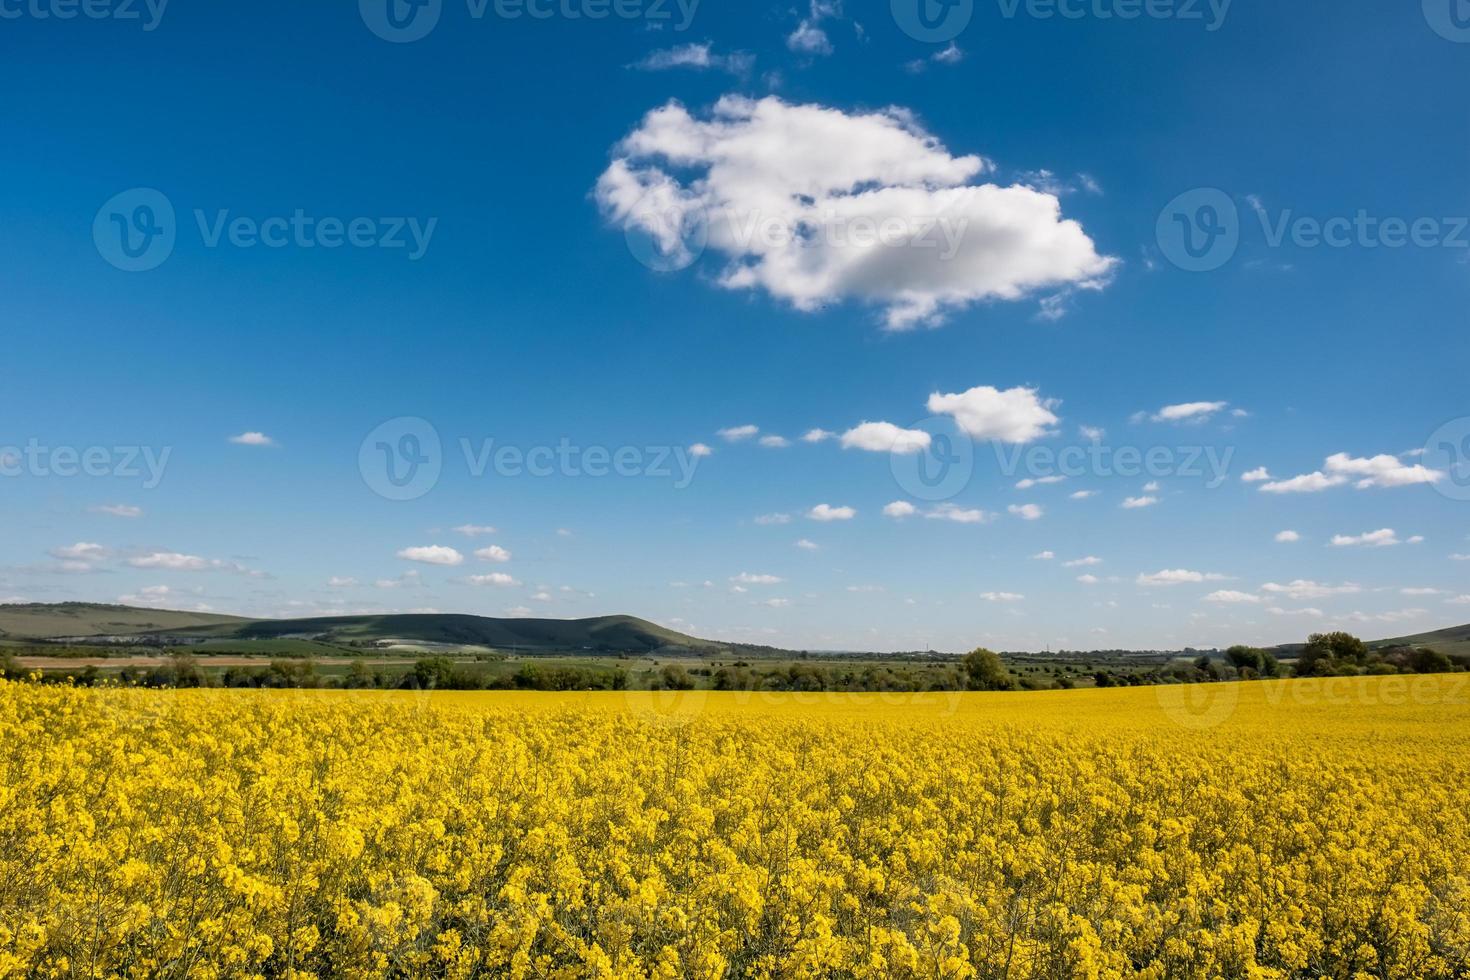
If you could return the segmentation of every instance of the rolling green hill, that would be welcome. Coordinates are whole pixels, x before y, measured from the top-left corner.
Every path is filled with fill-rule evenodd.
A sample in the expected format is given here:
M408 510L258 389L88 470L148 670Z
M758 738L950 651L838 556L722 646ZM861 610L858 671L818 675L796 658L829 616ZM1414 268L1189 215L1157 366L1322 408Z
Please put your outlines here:
M1447 655L1470 654L1470 625L1462 625L1425 633L1376 641L1369 644L1374 649L1397 646L1429 647Z
M0 640L31 641L61 638L131 637L139 641L186 642L204 647L218 646L221 641L250 642L306 640L345 645L391 640L416 643L489 647L508 650L646 654L658 650L714 651L756 648L695 638L632 616L618 615L572 620L544 619L507 619L455 614L395 614L264 620L108 605L66 603L0 606Z
M107 604L77 603L44 604L0 604L0 639L21 641L62 637L99 637L165 633L193 627L230 627L247 621L240 617L202 613L159 610Z

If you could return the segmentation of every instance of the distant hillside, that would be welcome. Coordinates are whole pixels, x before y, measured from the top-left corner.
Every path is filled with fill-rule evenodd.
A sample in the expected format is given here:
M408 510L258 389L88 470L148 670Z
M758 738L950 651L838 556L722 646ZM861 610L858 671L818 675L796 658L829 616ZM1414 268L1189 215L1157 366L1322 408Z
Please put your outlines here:
M18 604L0 605L0 639L27 640L67 637L123 636L160 633L200 626L228 626L245 622L244 618L214 614L147 609L118 605L83 603L62 603L58 604Z
M393 614L265 620L117 606L67 603L0 606L0 639L31 640L79 637L125 636L166 641L313 639L334 645L389 640L435 644L478 646L527 651L579 651L644 654L662 650L672 651L765 650L769 649L702 639L671 630L632 616L618 615L573 620L496 618L456 614Z
M1425 633L1376 641L1368 645L1376 649L1394 646L1405 646L1426 647L1437 650L1447 655L1470 654L1470 625L1462 625Z

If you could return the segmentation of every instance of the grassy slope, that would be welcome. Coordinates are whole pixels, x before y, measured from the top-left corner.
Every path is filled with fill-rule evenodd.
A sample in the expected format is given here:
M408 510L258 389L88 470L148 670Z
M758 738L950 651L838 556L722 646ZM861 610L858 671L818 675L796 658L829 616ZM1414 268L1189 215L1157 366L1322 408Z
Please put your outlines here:
M200 626L230 626L247 621L237 617L199 613L146 609L116 605L81 603L25 604L0 605L0 638L15 640L37 639L64 636L101 636L164 632Z
M1369 645L1375 648L1404 645L1428 647L1447 654L1470 654L1470 625L1463 625L1425 633L1376 641Z

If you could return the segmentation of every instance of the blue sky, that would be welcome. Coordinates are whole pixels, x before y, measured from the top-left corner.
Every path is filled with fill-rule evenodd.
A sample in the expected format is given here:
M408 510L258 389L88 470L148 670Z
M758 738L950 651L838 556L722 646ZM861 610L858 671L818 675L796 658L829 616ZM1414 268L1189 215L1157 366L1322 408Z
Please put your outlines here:
M941 38L918 40L905 4L623 3L619 17L598 0L481 7L445 0L423 38L395 36L381 4L100 4L74 18L59 0L2 0L0 26L5 365L0 432L0 599L123 601L264 615L419 609L559 617L627 611L700 634L811 648L1148 647L1289 641L1330 625L1383 637L1470 620L1470 408L1464 393L1470 277L1470 124L1460 95L1470 77L1470 37L1447 5L1159 4L1128 20L1129 0L1063 4L991 2L927 8ZM1069 449L1082 460L1055 483L1039 454ZM492 454L552 452L549 476ZM1153 451L1160 465L1135 472L1115 455ZM622 453L624 475L599 470L596 448ZM914 477L921 466L948 479L934 492Z

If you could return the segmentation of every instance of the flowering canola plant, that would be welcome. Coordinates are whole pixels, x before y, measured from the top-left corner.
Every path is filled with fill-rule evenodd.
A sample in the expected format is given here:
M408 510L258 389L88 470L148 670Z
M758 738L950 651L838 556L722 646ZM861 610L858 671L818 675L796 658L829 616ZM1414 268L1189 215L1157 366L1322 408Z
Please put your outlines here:
M905 697L854 695L409 693L91 689L0 683L0 976L75 977L929 977L1461 977L1470 974L1470 714L1462 676L1362 679L1341 690L1307 681L1201 686L1188 695L1151 688Z

